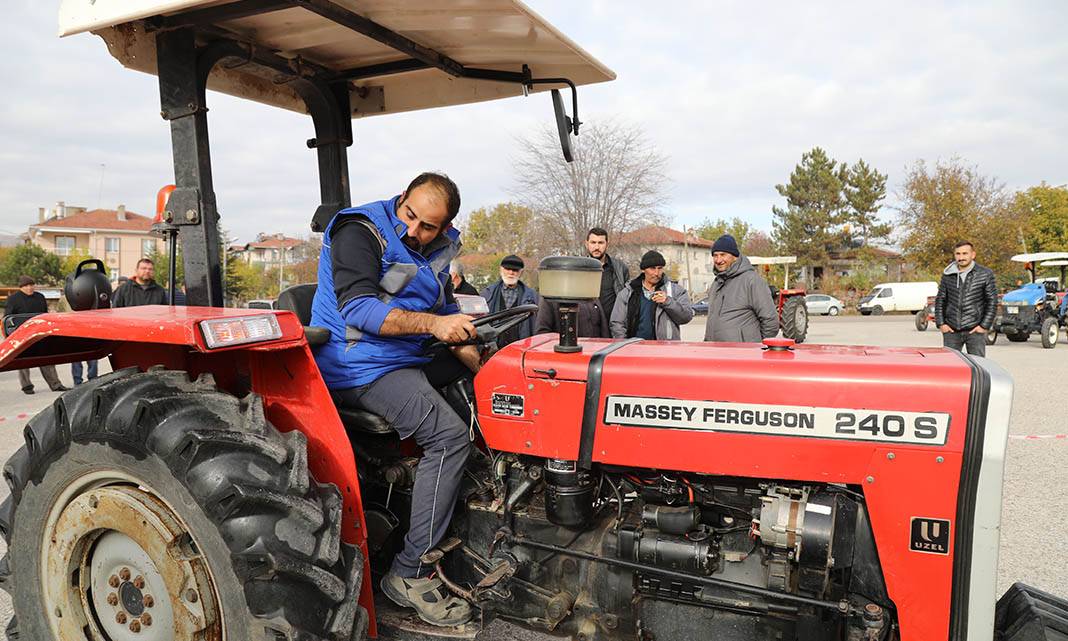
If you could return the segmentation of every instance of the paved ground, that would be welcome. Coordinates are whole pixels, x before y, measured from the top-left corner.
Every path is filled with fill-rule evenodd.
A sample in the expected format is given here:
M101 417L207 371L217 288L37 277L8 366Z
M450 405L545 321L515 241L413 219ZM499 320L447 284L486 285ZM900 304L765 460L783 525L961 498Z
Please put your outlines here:
M1057 594L1068 595L1068 499L1063 488L1068 487L1068 440L1042 439L1027 440L1011 439L1008 446L1000 561L998 571L999 594L1017 579ZM1043 350L1036 338L1024 344L1010 344L1003 340L988 349L988 356L1006 367L1016 380L1012 427L1013 435L1049 435L1068 432L1066 381L1068 377L1068 347L1062 334L1060 346L1052 350ZM813 319L809 335L809 343L940 346L940 337L935 331L916 332L909 316L886 316L882 317L846 317ZM37 372L33 373L39 392L31 397L20 393L15 373L0 373L0 438L0 460L6 460L22 443L20 414L33 414L52 402L58 394L39 391L46 387ZM523 633L498 623L479 637L487 641L510 639L549 639L545 636ZM684 339L699 340L703 334L703 316L684 328ZM0 629L7 624L11 607L8 595L0 593ZM69 367L60 367L61 380L70 385ZM8 494L7 486L0 483L0 500Z

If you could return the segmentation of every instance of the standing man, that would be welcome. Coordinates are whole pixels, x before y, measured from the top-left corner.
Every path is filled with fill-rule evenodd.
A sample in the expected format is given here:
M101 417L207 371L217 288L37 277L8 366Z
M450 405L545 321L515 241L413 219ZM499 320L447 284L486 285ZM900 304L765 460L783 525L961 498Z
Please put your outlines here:
M366 409L388 419L401 438L413 437L423 451L411 496L410 526L404 544L381 583L384 594L400 606L414 609L420 618L433 625L450 626L465 623L472 616L469 603L449 593L420 557L440 542L448 529L470 447L467 425L437 390L479 369L480 357L476 346L453 347L433 362L423 346L431 336L447 343L461 342L477 335L470 316L458 314L447 266L460 250L459 233L451 224L460 206L460 193L452 180L442 174L424 173L415 178L400 196L339 211L326 227L319 261L318 284L312 307L312 324L330 329L329 342L315 349L315 357L325 382L338 404Z
M761 342L764 338L775 337L779 327L778 313L768 285L757 273L747 258L741 255L735 239L730 234L724 234L716 240L712 248L712 254L715 279L708 291L709 310L706 324L705 341L727 342Z
M601 305L600 299L579 301L577 308L576 335L580 338L611 338L609 320ZM539 304L535 334L540 334L550 332L559 334L559 303L541 297Z
M640 267L642 274L633 280L618 296L611 317L611 332L613 338L631 338L636 337L648 340L681 340L680 325L688 323L694 314L688 292L678 284L671 281L664 273L666 262L661 253L650 250L641 257Z
M521 305L538 304L540 299L536 291L528 287L520 280L524 266L523 260L515 255L509 255L502 260L499 270L500 280L486 288L481 295L487 301L490 314ZM500 349L515 341L532 336L535 329L535 320L534 315L497 337L497 344Z
M148 258L142 258L137 263L135 275L119 287L115 293L111 304L112 308L129 307L147 305L166 305L169 301L166 290L154 281L154 262Z
M478 290L466 280L462 264L459 260L454 260L450 262L449 270L453 286L453 290L455 294L470 295L479 296Z
M35 315L48 312L47 301L41 293L35 291L35 281L31 276L23 275L18 280L19 291L12 293L7 299L4 312L4 317L25 314ZM61 392L69 390L60 382L54 365L45 365L38 368L42 375L51 390ZM34 394L34 386L30 380L30 369L19 369L18 374L21 389L26 394ZM17 323L25 322L23 318Z
M602 263L603 270L601 280L600 299L601 307L606 317L610 317L615 304L617 295L630 282L629 269L622 261L607 254L608 240L608 232L602 228L594 227L588 231L585 243L589 256L598 260Z
M954 246L954 260L945 269L940 281L934 307L935 322L942 332L944 346L961 352L966 345L968 354L985 357L985 335L992 328L997 309L997 289L993 270L974 262L976 254L972 242L962 241Z

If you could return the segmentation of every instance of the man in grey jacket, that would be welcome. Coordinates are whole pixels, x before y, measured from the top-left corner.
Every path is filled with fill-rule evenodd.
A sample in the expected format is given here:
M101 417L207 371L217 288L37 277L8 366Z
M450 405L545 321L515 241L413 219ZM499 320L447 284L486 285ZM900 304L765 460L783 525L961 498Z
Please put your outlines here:
M726 342L758 342L777 334L779 327L778 313L768 285L757 273L747 258L741 255L736 242L732 236L725 234L715 241L712 250L713 263L716 277L708 292L709 309L706 324L705 341Z
M636 337L648 340L680 340L680 325L688 323L695 315L686 289L671 281L664 273L665 259L658 251L648 251L642 257L640 264L642 274L632 281L617 296L610 323L612 338L631 338Z

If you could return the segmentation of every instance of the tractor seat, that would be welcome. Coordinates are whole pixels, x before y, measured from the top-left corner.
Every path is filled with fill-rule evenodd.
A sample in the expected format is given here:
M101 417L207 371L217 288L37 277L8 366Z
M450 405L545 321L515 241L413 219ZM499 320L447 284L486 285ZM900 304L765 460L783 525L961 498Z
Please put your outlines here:
M293 312L299 319L304 329L305 336L310 346L315 347L325 344L329 340L330 334L328 329L321 327L311 326L311 313L312 303L317 285L313 283L292 286L280 292L276 304L276 308Z
M387 435L396 433L384 417L362 409L354 409L337 405L336 407L340 418L347 432L361 434Z

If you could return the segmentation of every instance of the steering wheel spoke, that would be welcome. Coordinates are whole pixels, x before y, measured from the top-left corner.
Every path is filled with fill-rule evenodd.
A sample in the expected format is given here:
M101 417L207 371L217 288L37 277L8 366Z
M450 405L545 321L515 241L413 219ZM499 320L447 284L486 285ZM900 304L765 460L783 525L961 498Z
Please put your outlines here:
M448 343L439 340L431 342L426 348L427 352L448 347L453 347L469 345L485 345L493 342L503 333L523 322L538 311L538 306L534 304L518 306L482 316L472 321L476 329L476 336L461 342L453 343Z

